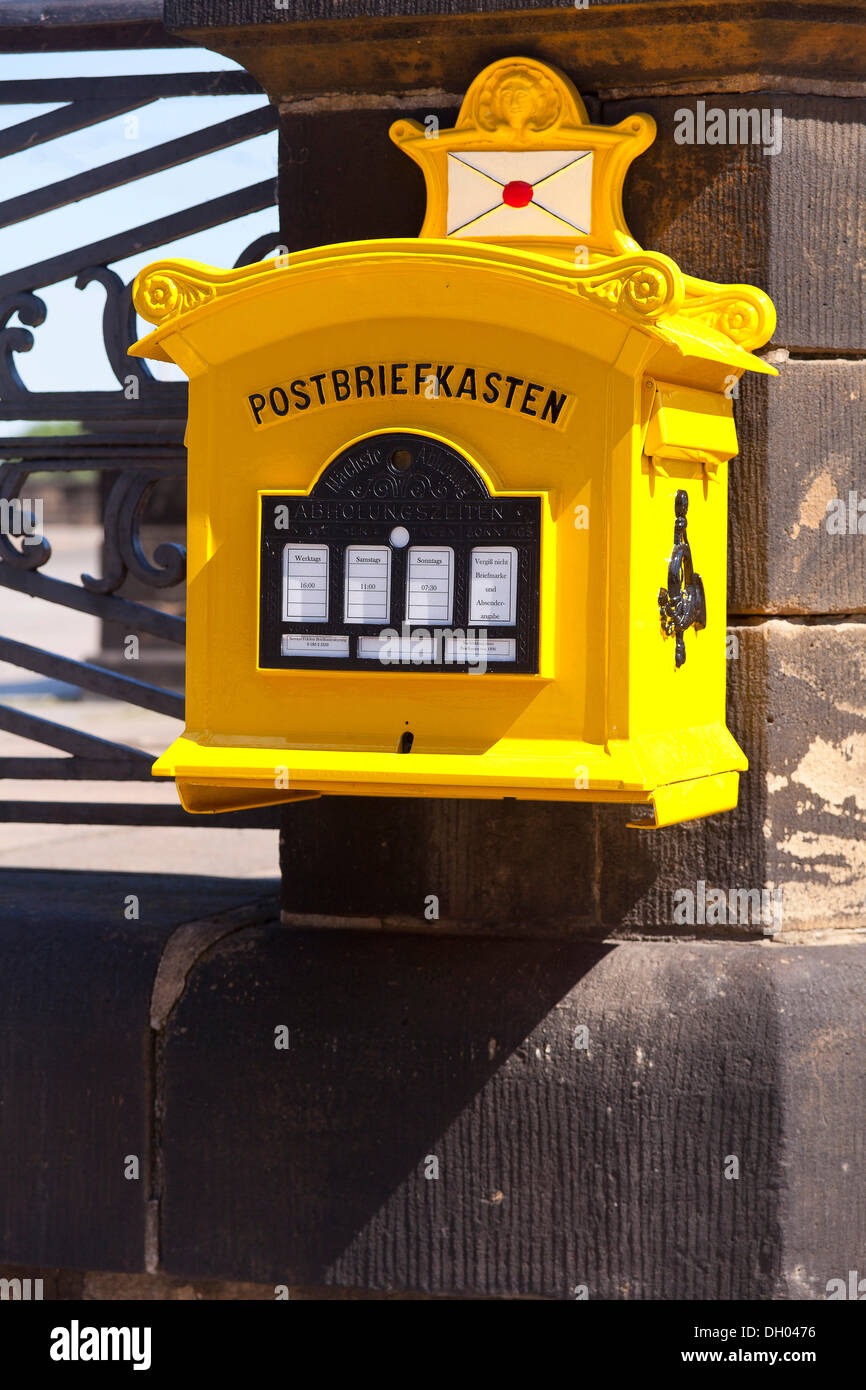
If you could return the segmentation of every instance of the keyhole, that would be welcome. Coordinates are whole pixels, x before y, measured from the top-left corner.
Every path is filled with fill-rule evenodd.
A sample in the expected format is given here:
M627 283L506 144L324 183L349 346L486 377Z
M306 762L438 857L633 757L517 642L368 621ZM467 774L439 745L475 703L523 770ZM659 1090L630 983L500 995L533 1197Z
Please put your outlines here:
M411 750L414 740L414 735L409 731L405 731L401 736L398 746L398 753L403 754L408 754Z

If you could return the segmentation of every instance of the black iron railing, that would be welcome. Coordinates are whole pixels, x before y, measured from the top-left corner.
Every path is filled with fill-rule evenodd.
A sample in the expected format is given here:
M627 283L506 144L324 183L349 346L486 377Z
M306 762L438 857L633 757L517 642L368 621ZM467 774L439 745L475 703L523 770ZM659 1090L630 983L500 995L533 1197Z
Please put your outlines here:
M275 181L269 179L18 268L0 267L0 435L3 421L85 421L85 434L0 437L0 540L0 587L121 625L124 631L183 646L184 618L155 606L160 589L176 591L185 578L185 549L175 542L162 542L149 554L141 538L151 496L160 481L185 479L186 384L156 379L142 360L127 357L127 348L137 335L130 287L112 266L132 256L276 205ZM144 107L159 98L265 94L246 73L232 71L0 81L0 104L64 102L61 108L0 130L0 159ZM48 213L274 130L277 116L268 103L257 109L4 200L0 161L0 228ZM103 288L102 345L118 386L110 390L28 391L15 359L30 350L48 312L39 291L71 278L79 291L96 282ZM43 573L51 554L50 536L28 537L7 522L19 512L29 476L82 471L104 475L102 571L73 583ZM0 757L0 779L149 782L153 758L147 753L0 703L0 729L54 751L48 756ZM0 619L0 660L100 696L182 719L184 697L172 690L103 666L58 655L5 635ZM188 817L178 806L0 799L0 821L52 821L146 825L191 824L269 826L276 824L273 811L238 813L213 819ZM87 46L87 11L99 9L100 47L135 45L143 32L155 35L153 4L79 4L61 12L66 28L80 11L82 45ZM34 11L32 52L51 48L51 4L15 8ZM13 34L16 52L26 48L28 23L14 25L13 6L0 3L0 50ZM234 264L256 262L278 246L276 229L247 245ZM154 595L154 606L117 594L129 579Z

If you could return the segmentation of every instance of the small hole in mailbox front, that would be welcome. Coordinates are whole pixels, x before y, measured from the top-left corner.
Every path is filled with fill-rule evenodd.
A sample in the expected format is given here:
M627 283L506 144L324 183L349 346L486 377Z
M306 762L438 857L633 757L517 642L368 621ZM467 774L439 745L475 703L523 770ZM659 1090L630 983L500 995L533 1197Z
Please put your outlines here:
M402 448L395 450L391 457L391 463L394 468L399 471L405 471L411 467L412 461L412 455L409 449Z
M414 740L414 736L412 732L406 730L401 736L398 747L398 752L402 754L408 754L411 750Z

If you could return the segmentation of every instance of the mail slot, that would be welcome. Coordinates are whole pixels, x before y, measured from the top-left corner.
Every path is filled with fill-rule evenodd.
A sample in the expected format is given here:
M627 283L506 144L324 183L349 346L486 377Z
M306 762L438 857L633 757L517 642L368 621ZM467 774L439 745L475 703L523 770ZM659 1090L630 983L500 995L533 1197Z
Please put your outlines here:
M180 365L190 380L187 727L153 769L175 779L187 810L216 811L331 794L594 800L648 805L657 826L731 809L746 761L725 723L727 466L737 451L731 396L743 371L773 372L753 351L773 333L774 309L760 289L699 281L633 239L622 217L622 185L629 164L654 138L652 118L635 114L613 127L591 125L578 93L560 72L532 59L516 58L492 63L471 85L454 128L434 133L409 119L395 122L390 137L420 166L427 184L427 213L418 238L333 244L229 271L173 259L149 266L136 278L134 305L156 328L130 351Z

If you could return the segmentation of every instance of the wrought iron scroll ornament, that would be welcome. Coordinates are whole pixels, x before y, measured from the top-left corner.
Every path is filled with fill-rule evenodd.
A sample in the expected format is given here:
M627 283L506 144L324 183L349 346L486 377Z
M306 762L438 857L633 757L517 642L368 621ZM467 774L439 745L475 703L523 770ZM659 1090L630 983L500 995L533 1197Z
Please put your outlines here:
M690 625L700 630L706 627L706 606L704 588L700 575L694 572L690 546L687 536L688 494L681 489L676 492L675 504L674 545L668 566L668 587L659 589L658 599L663 633L668 636L675 635L675 664L678 669L687 660L683 633Z

